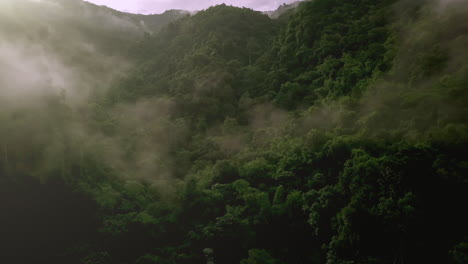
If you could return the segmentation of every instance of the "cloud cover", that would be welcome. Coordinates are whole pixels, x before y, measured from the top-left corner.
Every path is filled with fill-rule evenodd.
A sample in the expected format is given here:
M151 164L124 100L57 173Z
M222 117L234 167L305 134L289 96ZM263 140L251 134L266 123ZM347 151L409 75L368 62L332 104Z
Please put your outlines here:
M118 10L126 12L147 14L158 13L162 13L167 10L174 9L180 9L193 11L205 9L212 6L224 3L228 5L251 8L255 10L264 11L276 10L278 6L284 3L291 3L298 0L189 0L115 0L86 0L99 5L105 5Z

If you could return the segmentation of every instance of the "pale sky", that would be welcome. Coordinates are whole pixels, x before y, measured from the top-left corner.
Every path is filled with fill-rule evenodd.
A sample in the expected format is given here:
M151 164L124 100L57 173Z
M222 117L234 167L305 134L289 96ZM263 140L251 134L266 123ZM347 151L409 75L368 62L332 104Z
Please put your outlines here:
M86 0L99 5L105 5L114 9L126 12L147 14L160 13L170 9L180 9L192 11L205 9L211 6L224 3L228 5L232 5L242 7L246 7L261 11L267 11L276 10L277 7L284 3L291 3L298 0Z

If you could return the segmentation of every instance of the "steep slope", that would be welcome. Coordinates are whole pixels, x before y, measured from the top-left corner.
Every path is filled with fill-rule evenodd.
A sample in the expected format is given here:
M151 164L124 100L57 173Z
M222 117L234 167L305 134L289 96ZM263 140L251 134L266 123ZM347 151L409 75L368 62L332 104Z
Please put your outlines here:
M172 264L215 263L231 264L270 263L465 263L467 258L468 219L464 212L464 201L468 200L468 118L468 55L467 4L463 1L358 0L354 1L317 0L305 2L278 20L256 11L221 5L172 22L151 34L141 34L146 30L138 17L106 9L69 0L35 15L31 7L52 2L18 2L0 10L1 32L7 41L0 48L0 111L0 206L10 214L2 214L0 225L9 238L15 239L15 233L25 234L25 254L7 259L8 263L47 259L51 263L101 263ZM24 253L15 249L22 241L0 241L11 255ZM74 6L81 16L56 11L68 5ZM85 87L102 91L81 97ZM12 7L26 19L20 21L11 11ZM39 27L46 28L44 35L35 33ZM91 28L91 20L103 26Z
M391 67L392 37L389 26L391 10L389 6L393 1L357 1L344 4L339 1L310 1L303 3L297 13L290 20L271 53L271 73L264 85L264 89L275 93L274 100L281 105L290 109L302 104L309 105L323 99L334 98L352 93L358 93L368 85L368 81L375 75L386 71Z
M144 263L190 263L203 261L202 250L208 259L222 263L278 263L382 263L431 261L448 262L463 258L464 240L467 233L460 204L466 197L466 125L466 52L460 49L466 41L466 30L462 22L468 11L461 2L411 4L406 1L315 1L302 3L286 22L269 20L251 12L223 6L215 7L190 18L171 24L158 35L143 44L141 66L108 94L110 105L128 102L138 105L145 99L162 96L171 103L171 108L164 108L168 134L184 135L181 141L168 147L168 165L178 167L174 174L179 178L185 177L185 183L176 187L176 202L150 201L144 211L145 220L124 213L112 219L119 221L126 220L136 237L143 228L155 232L153 237L146 237L156 248L139 260ZM272 37L260 28L271 28L272 35L277 34L272 47L266 43ZM141 131L156 131L149 123L136 125ZM438 190L442 195L430 196L431 190ZM119 234L121 245L125 245L124 234Z
M119 101L132 100L144 96L169 96L176 99L180 108L180 115L190 115L192 119L203 118L211 122L230 115L235 115L237 101L244 92L243 88L236 83L239 79L242 69L251 66L262 55L272 39L277 29L276 22L259 12L220 5L198 13L192 17L188 17L172 23L158 34L148 39L142 43L139 52L143 61L142 65L138 68L112 92L113 100Z

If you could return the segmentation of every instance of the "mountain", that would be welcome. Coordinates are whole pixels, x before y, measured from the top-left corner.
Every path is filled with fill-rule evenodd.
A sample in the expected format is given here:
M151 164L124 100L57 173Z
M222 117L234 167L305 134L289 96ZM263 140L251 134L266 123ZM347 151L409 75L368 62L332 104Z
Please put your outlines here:
M241 87L236 87L240 72L242 68L253 64L263 54L264 50L272 40L277 30L277 23L261 13L248 9L241 9L223 5L219 5L200 12L193 16L178 20L161 30L159 34L149 38L140 44L140 50L136 50L145 62L135 68L131 75L111 91L117 101L131 99L136 99L142 96L172 96L177 98L177 104L188 111L180 114L196 115L201 110L210 116L198 116L214 121L227 115L235 113L237 101L243 92ZM210 107L223 107L220 109L210 109ZM140 83L142 79L151 81Z
M186 15L186 12L178 10L171 10L159 15L137 15L120 12L103 6L99 6L78 0L43 0L39 1L25 0L11 1L13 0L7 0L2 2L2 17L0 29L3 35L11 35L43 39L60 35L61 41L77 40L72 38L79 38L82 42L87 41L93 45L101 46L106 52L110 49L120 49L131 46L133 41L142 36L144 32L155 32L165 25ZM60 42L54 40L51 42Z
M79 1L21 1L1 2L0 17L0 207L4 212L0 217L0 258L8 263L103 263L169 264L216 263L230 264L271 263L466 263L468 252L464 201L468 200L468 107L468 31L466 24L468 5L462 1L358 0L354 1L320 0L300 2L293 10L284 5L278 9L279 18L245 8L217 5L189 16L178 10L155 16L131 15Z

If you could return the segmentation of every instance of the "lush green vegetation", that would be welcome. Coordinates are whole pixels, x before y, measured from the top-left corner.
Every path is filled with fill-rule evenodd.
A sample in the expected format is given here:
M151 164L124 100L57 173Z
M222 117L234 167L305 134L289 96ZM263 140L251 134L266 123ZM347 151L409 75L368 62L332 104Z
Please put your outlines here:
M50 263L105 264L109 263L162 264L186 263L261 264L314 263L465 263L468 258L468 230L465 203L468 199L468 55L467 4L462 1L315 0L305 2L276 19L251 10L219 5L172 22L154 34L147 34L124 47L112 46L134 62L104 90L98 90L77 108L69 105L63 96L51 97L43 104L0 113L0 135L7 140L2 149L0 203L9 212L0 224L12 241L6 251L12 256L10 263L22 263L44 258ZM24 136L36 128L37 137ZM38 249L39 241L49 241ZM24 250L15 249L24 242Z

